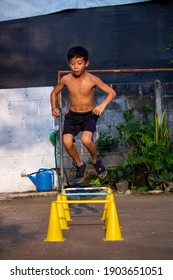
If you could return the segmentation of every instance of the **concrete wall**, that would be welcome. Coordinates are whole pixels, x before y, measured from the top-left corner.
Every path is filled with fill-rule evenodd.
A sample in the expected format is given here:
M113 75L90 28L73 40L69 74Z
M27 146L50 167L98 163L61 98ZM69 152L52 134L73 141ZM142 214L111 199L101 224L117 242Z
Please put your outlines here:
M40 167L47 167L54 166L54 157L53 155L54 151L49 140L49 135L53 128L53 121L50 112L50 105L49 98L52 87L45 87L43 88L34 88L10 89L0 90L1 105L0 116L0 192L13 192L30 190L35 188L28 178L21 178L20 175L23 169L27 169L28 173L35 171Z
M27 178L21 178L21 173L25 168L28 173L36 171L42 167L50 168L55 167L54 154L54 148L49 140L49 136L55 127L54 121L51 116L50 107L50 93L53 87L44 87L40 88L4 89L0 90L1 107L0 114L0 192L19 192L35 190L33 183ZM105 112L100 118L98 122L97 132L94 138L97 138L99 132L108 130L108 125L111 125L113 135L117 135L116 125L123 120L122 116L124 111L131 108L135 108L135 113L139 114L141 108L145 105L150 105L155 106L155 88L154 83L146 83L144 84L116 84L112 85L117 91L117 98L107 107ZM164 84L162 87L162 104L163 108L167 108L168 116L168 123L172 132L173 130L173 84ZM112 165L120 164L121 159L118 153L104 158L104 162L107 166ZM83 159L88 160L89 155L80 142L79 137L77 137L76 144ZM66 168L72 168L72 162L64 151L64 163ZM101 102L104 97L103 93L97 92L95 100L96 103ZM64 109L63 114L68 110L68 105L65 92L63 102Z

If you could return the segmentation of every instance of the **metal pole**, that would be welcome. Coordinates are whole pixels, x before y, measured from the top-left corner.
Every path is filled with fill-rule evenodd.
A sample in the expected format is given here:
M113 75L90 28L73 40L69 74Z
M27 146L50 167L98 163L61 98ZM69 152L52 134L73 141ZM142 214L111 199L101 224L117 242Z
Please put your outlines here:
M63 142L62 138L63 140L62 129L63 122L62 107L62 94L63 93L59 92L58 97L58 107L60 112L59 123L59 142L60 158L60 187L59 185L60 189L60 190L64 189L64 171L63 154ZM58 84L60 81L60 73L58 76Z
M151 69L120 69L100 70L88 70L86 71L90 73L105 74L121 74L126 73L124 74L137 73L144 73L165 72L173 72L173 68L153 68ZM61 70L63 71L58 71L58 79L60 79L62 75L64 75L70 73L70 71L68 70Z
M59 137L60 153L60 171L61 185L61 189L64 189L64 170L63 155L63 142L62 138L63 140L62 131L63 120L62 111L62 106L60 110L59 125Z

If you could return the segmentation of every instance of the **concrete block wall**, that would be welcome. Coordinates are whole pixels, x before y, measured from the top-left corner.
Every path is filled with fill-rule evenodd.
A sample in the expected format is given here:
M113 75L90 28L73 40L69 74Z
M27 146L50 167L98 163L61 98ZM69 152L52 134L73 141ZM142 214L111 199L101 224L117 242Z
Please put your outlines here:
M21 173L25 168L28 173L34 172L43 167L48 168L55 167L54 148L49 139L50 134L55 128L56 124L52 118L50 104L50 93L54 87L44 87L40 88L0 89L1 106L0 115L0 192L22 192L36 189L32 182L27 178L21 177ZM137 115L144 105L150 105L154 107L155 98L154 91L155 93L154 83L146 83L141 85L137 84L114 84L111 86L117 90L117 98L108 106L103 114L98 121L97 127L97 131L94 137L96 140L100 131L108 131L108 126L111 126L111 131L113 135L117 135L116 125L123 120L123 114L127 109L134 108ZM162 99L163 109L166 108L168 115L168 125L173 133L173 107L170 105L173 104L173 84L164 84L162 87ZM120 164L121 162L121 157L118 152L111 157L109 156L103 159L106 166ZM79 135L76 139L76 145L81 156L86 162L90 158L87 151L81 144ZM72 169L72 162L64 150L64 167ZM65 93L63 96L63 115L68 111L68 103ZM97 92L95 99L95 103L100 103L104 97L104 93ZM55 175L55 182L57 181Z
M45 87L41 88L6 89L0 89L1 106L0 115L0 192L19 192L31 190L35 190L35 187L31 181L27 178L21 178L21 173L25 168L28 173L36 171L42 167L48 168L50 167L54 167L54 149L49 140L49 136L54 128L54 122L51 116L50 103L50 93L53 87Z

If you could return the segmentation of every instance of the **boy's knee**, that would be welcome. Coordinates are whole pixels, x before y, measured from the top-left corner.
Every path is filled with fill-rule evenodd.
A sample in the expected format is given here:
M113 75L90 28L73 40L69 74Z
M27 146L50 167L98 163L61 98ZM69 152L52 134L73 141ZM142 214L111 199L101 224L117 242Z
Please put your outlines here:
M87 147L87 146L91 145L92 141L92 139L88 137L84 137L84 135L81 139L82 144Z
M73 143L69 138L65 138L64 136L63 140L63 144L66 149L70 149L72 147Z

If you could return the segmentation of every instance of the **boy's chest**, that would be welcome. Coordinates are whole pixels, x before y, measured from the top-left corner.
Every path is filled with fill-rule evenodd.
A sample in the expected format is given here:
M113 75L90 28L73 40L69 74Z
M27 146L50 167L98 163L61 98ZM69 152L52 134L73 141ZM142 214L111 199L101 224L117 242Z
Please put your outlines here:
M87 94L93 92L94 88L94 87L93 83L92 83L88 81L88 82L85 80L74 80L76 81L71 81L66 84L68 85L66 85L69 92L69 93L80 94L86 95Z

